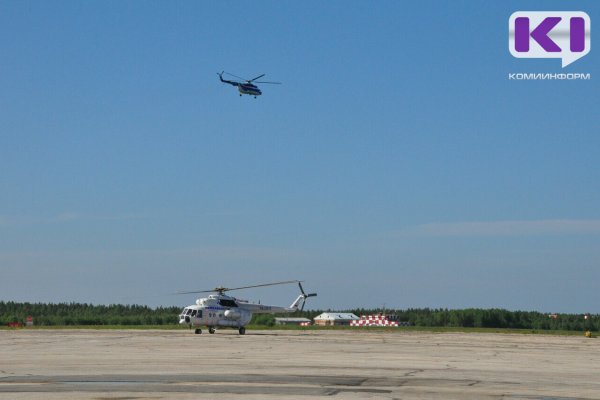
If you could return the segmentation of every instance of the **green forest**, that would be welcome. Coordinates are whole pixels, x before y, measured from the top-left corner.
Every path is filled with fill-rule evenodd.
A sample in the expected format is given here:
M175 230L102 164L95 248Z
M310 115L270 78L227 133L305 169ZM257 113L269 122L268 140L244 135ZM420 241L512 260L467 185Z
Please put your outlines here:
M0 302L0 324L5 325L11 322L25 323L27 316L32 316L34 325L47 326L92 325L161 325L176 324L178 320L178 314L182 310L178 307L164 307L152 308L140 305L94 305L82 303L59 303L55 304L35 303Z
M141 305L96 305L81 303L59 303L55 304L6 302L0 300L0 326L16 322L24 324L28 316L32 316L35 326L116 325L125 326L158 325L176 325L181 307L161 307L153 308ZM475 308L455 310L421 308L423 309L385 310L385 314L397 316L399 321L408 322L411 326L422 327L502 328L521 329L580 331L588 330L600 331L600 316L591 314L587 320L583 314L549 314L533 311L511 311L503 309L479 309ZM252 325L272 326L275 324L274 315L266 314L258 314L253 317ZM332 310L308 310L284 315L290 317L303 317L311 319L323 312ZM354 309L339 311L353 313L359 316L379 313L383 310L367 309Z

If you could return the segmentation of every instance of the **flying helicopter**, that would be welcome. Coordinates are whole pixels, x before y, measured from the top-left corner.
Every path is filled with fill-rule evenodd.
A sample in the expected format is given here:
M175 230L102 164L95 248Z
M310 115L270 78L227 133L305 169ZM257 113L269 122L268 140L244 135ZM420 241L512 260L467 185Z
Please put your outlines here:
M237 87L239 91L239 95L246 94L254 96L254 98L262 94L261 90L253 83L270 84L281 84L281 82L258 81L256 80L266 75L263 74L252 79L247 80L247 79L222 71L221 73L216 73L219 77L221 82L229 84ZM223 74L226 74L242 80L243 82L229 80L223 79Z
M214 293L205 298L196 299L196 304L185 307L179 316L179 323L195 327L195 334L202 334L201 326L206 326L210 334L214 334L217 328L237 328L240 335L245 335L245 327L251 321L253 313L289 313L303 310L307 298L317 296L317 293L306 294L299 280L288 281L262 284L233 288L219 287L209 290L178 292L177 294ZM258 303L252 303L246 300L242 300L225 294L225 292L244 289L286 284L297 283L301 293L288 307L282 306L266 305Z

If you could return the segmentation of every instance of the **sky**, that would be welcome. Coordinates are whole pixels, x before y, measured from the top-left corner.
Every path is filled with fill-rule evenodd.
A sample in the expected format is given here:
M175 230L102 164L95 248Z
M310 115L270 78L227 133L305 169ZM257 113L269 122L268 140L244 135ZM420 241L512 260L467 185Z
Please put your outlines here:
M600 118L599 53L595 50L563 69L559 59L516 59L508 50L508 20L513 11L585 11L594 24L600 20L600 5L593 1L553 2L415 1L243 2L0 1L0 301L115 303L185 306L194 302L194 295L174 295L178 291L240 286L299 279L307 290L319 293L306 307L320 309L441 307L446 308L490 307L548 312L600 313ZM280 81L283 85L261 85L262 97L239 96L236 88L220 82L216 73L223 71L250 78L266 73L265 80ZM237 297L280 305L291 304L299 289L289 285L233 292ZM592 80L509 80L509 73L564 73L591 73Z

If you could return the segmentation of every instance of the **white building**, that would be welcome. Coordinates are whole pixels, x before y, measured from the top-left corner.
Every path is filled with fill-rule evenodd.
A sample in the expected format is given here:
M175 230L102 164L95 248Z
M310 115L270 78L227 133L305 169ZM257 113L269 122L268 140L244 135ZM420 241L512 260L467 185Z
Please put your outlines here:
M360 319L355 314L349 313L326 312L319 315L314 318L315 324L323 326L329 326L350 325L350 321L355 321Z

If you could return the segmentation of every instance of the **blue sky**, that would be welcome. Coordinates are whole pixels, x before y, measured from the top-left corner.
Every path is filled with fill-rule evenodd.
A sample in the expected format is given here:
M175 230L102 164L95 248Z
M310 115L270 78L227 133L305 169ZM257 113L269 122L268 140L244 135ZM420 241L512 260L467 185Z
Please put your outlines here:
M518 10L582 10L595 24L600 8L595 2L268 2L65 2L0 2L0 300L185 305L194 300L171 292L302 278L308 290L319 292L309 307L337 309L359 307L491 307L562 312L600 312L600 125L597 51L562 69L559 60L515 59L507 49L509 15ZM262 85L263 97L239 97L235 88L220 83L215 73L223 70L250 78L266 72L265 80L281 81L284 85ZM592 73L589 81L509 81L509 72ZM240 297L287 304L297 295L293 286L239 292Z

